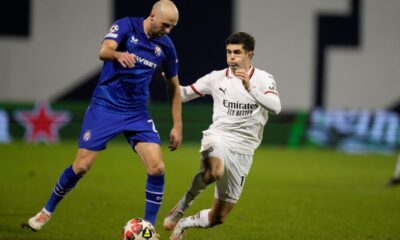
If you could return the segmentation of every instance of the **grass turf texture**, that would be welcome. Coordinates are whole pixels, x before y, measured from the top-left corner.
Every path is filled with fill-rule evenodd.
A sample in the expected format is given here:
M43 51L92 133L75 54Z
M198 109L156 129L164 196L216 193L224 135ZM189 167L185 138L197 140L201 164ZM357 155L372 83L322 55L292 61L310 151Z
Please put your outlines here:
M396 240L400 239L400 187L387 188L383 186L394 170L396 156L366 155L356 156L343 154L328 150L303 149L294 151L281 148L273 148L261 147L257 152L240 201L228 217L226 223L211 229L192 229L187 232L187 240L224 239L322 240L326 239L351 240ZM143 216L144 202L144 189L146 176L143 165L124 142L111 142L107 150L101 153L94 167L67 196L59 206L51 221L42 231L35 233L21 228L20 224L36 213L46 202L59 175L75 156L76 142L65 143L51 146L16 143L9 145L0 145L0 239L21 240L25 239L40 240L94 239L99 240L120 239L122 226L131 218ZM169 233L162 229L162 222L164 217L188 187L194 173L198 168L198 144L185 144L177 152L169 152L164 143L163 148L166 165L166 191L156 227L161 234L161 239L168 239ZM187 214L193 214L200 210L211 206L214 186L207 189L197 200Z

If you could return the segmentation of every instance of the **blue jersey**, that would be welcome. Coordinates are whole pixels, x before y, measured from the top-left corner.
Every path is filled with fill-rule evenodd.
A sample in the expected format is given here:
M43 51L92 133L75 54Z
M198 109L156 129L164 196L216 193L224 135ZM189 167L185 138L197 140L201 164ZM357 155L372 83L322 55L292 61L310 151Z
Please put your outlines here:
M124 68L119 62L109 60L104 62L100 79L93 94L91 104L93 108L104 111L126 114L133 114L147 110L147 101L149 94L149 84L157 67L162 65L167 78L176 76L178 72L178 62L175 48L170 38L166 35L156 38L149 38L144 31L143 24L144 18L139 18L127 17L118 20L114 23L104 38L115 40L118 44L117 51L128 52L136 55L136 62L134 68Z

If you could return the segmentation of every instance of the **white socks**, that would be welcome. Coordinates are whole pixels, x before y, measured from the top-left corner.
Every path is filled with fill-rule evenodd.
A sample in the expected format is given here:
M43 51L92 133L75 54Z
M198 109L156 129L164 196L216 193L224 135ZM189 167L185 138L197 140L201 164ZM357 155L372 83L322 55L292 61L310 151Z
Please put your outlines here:
M179 224L183 229L192 227L195 228L205 228L210 227L209 216L209 212L212 210L210 209L204 209L206 210L202 210L196 214L192 216L186 217L180 220Z

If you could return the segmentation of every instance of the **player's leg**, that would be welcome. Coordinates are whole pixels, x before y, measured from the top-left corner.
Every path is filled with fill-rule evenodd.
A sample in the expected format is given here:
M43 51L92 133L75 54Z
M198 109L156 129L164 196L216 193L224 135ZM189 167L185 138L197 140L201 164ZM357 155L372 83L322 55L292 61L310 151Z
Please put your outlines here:
M72 190L84 174L88 172L95 162L97 158L98 152L80 148L77 153L76 157L72 165L66 168L59 178L57 183L48 202L45 207L45 211L46 210L52 213L54 212L56 208L59 203L65 196L70 190Z
M224 162L219 158L210 156L202 159L202 165L201 170L197 172L193 178L191 185L180 201L176 205L168 214L164 220L164 228L167 230L172 230L180 219L181 219L187 209L191 206L195 199L208 185L213 183L219 179L224 175Z
M400 185L400 154L399 154L395 169L394 175L393 176L389 181L387 184L387 186L393 186Z
M135 145L135 150L143 162L145 166L146 170L148 174L146 185L146 199L145 214L144 218L149 221L154 225L155 225L157 215L159 211L162 201L164 190L164 186L165 182L164 177L164 164L161 151L161 148L159 144L150 142L140 142Z
M84 149L79 149L76 156L75 160L72 165L66 168L62 173L59 178L47 203L39 213L32 217L28 221L28 226L32 229L36 231L40 230L50 219L52 214L60 202L66 195L70 190L72 190L81 178L91 167L94 163L97 156L97 152Z
M192 216L186 217L181 219L176 226L170 237L170 240L179 240L183 238L184 233L187 228L210 228L216 225L222 224L235 205L235 203L227 202L219 199L215 199L213 205L212 209L205 209Z
M219 138L221 137L210 134L205 134L202 140L201 147L201 167L199 172L197 172L193 178L191 185L180 201L176 205L168 214L164 220L164 228L167 230L172 230L180 219L181 219L184 213L190 206L193 202L196 197L210 184L214 182L220 178L224 175L224 164L223 160L226 149L223 143L224 141Z
M222 224L239 199L245 183L245 179L250 169L252 162L252 155L236 153L226 149L224 151L216 154L223 158L224 174L217 179L215 191L215 200L212 208L207 210L203 210L195 215L181 219L176 225L170 239L175 240L182 239L185 229L190 228L205 228L212 227L219 224Z
M81 178L93 165L97 157L98 151L105 149L108 141L121 132L117 127L119 122L121 122L120 115L115 115L110 113L98 111L91 108L88 108L84 119L80 136L79 148L73 164L65 169L59 178L47 203L41 211L33 217L28 220L28 224L24 224L24 226L28 226L36 231L41 229L49 220L56 207L65 196L77 183Z
M128 117L125 122L127 123L124 133L129 143L143 162L148 175L147 178L145 193L146 197L145 211L144 218L155 225L157 215L159 211L162 201L164 190L165 179L164 178L164 161L163 161L160 143L160 138L150 114L147 112L142 112Z

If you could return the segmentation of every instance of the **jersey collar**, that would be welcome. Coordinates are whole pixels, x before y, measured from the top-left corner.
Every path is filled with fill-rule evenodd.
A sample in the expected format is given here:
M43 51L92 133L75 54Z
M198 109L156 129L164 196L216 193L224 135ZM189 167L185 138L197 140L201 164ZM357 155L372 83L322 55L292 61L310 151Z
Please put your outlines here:
M234 73L233 72L229 66L226 70L226 77L231 78L235 77ZM255 69L252 65L251 65L248 71L249 79L251 79L254 73Z

